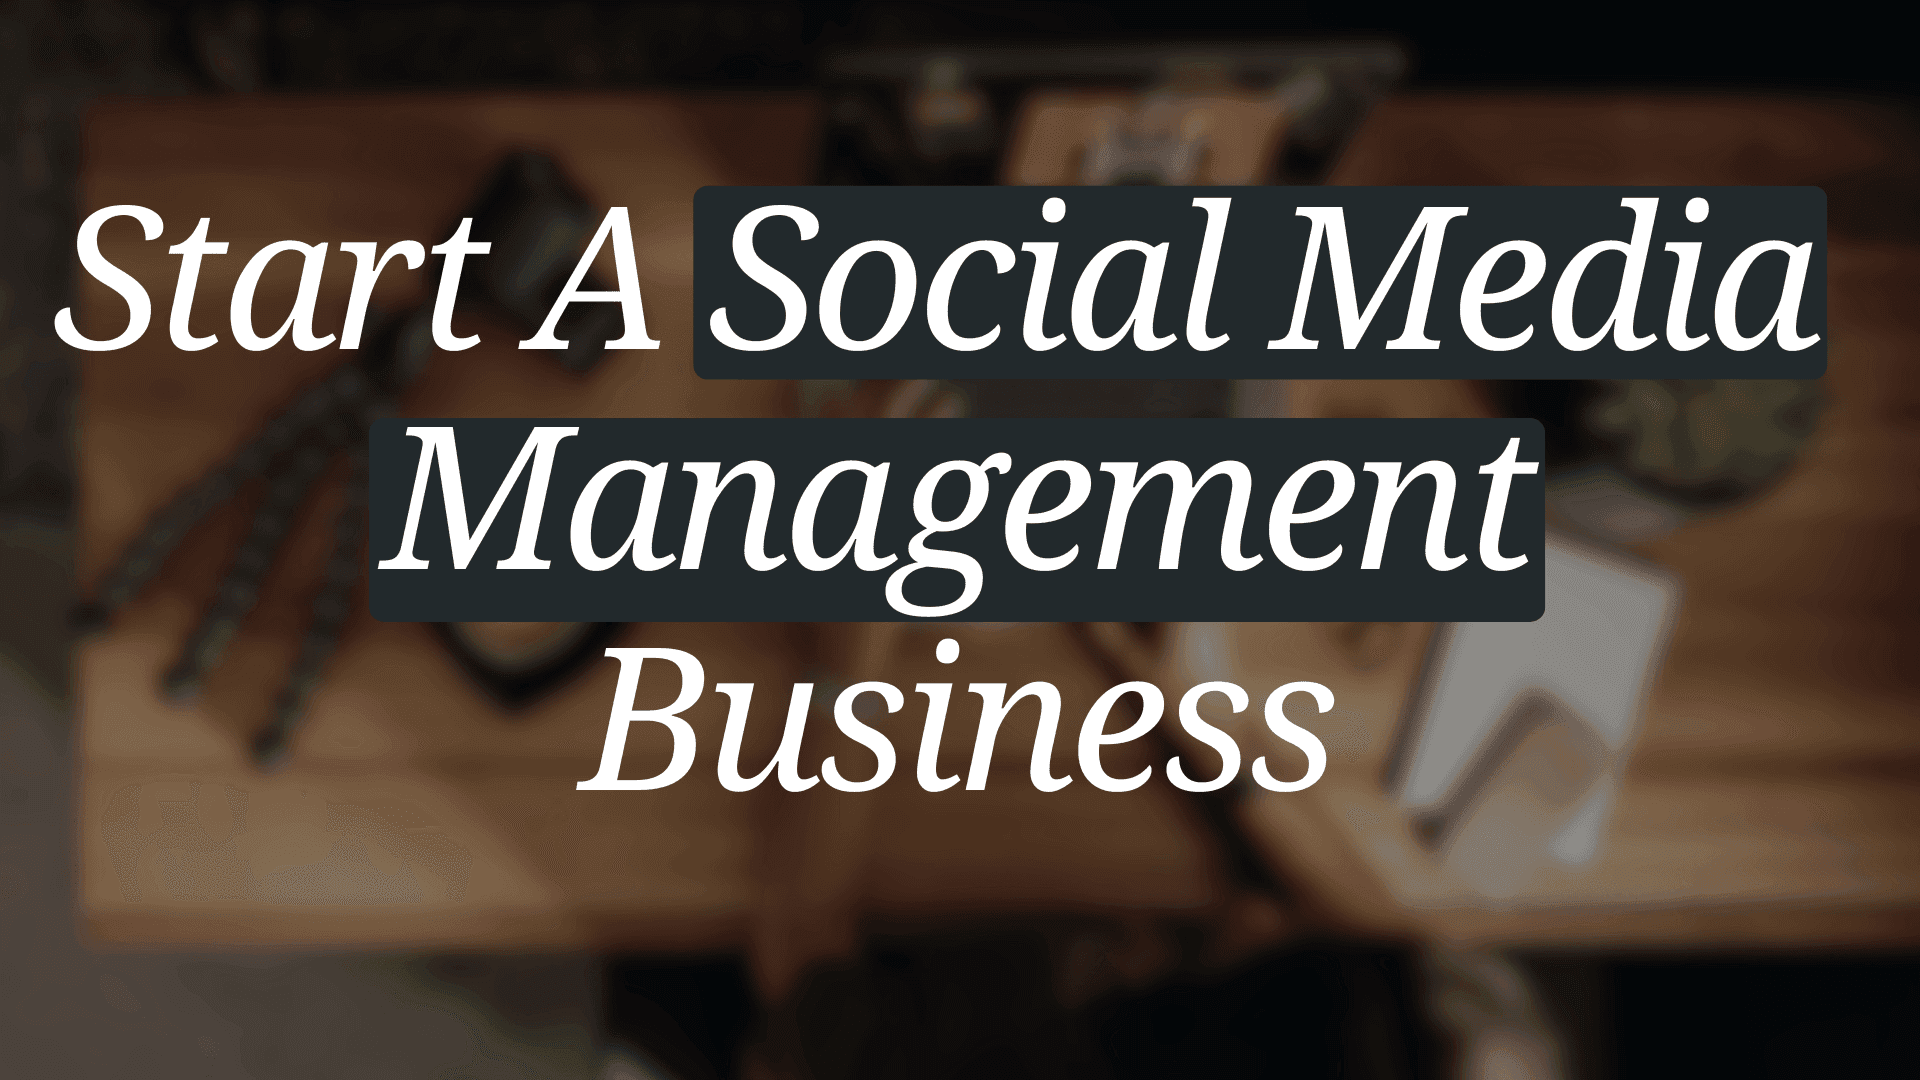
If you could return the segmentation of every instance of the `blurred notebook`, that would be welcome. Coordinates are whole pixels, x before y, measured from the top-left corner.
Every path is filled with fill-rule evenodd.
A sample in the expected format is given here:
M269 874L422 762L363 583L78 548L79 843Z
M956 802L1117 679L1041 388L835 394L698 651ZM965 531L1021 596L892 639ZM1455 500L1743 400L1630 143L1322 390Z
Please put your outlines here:
M1549 533L1545 615L1534 623L1463 623L1439 627L1408 705L1387 779L1388 788L1411 817L1415 833L1462 883L1491 898L1506 899L1522 890L1537 868L1550 858L1570 866L1589 863L1598 852L1624 758L1638 730L1650 686L1663 661L1679 598L1678 584L1669 574L1645 562Z

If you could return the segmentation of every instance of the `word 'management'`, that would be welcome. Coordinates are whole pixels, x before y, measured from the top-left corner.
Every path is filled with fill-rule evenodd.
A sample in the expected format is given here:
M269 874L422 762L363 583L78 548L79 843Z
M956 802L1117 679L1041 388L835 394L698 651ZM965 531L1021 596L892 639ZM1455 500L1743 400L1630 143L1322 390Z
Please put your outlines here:
M696 367L707 378L1166 378L1787 378L1818 377L1825 369L1826 196L1818 188L943 188L703 188L695 199Z
M415 621L1357 620L1522 621L1538 618L1544 601L1543 427L1534 420L605 420L474 420L381 420L371 435L371 608L380 619Z

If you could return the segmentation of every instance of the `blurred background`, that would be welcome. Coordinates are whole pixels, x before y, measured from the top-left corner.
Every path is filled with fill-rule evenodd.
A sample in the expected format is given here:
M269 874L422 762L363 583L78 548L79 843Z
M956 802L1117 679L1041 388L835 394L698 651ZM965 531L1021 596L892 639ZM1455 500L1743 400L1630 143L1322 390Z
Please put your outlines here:
M0 963L0 1075L191 1077L1395 1077L1914 1076L1920 1057L1919 663L1920 533L1920 151L1911 63L1894 27L1834 7L1695 27L1666 9L1588 11L1584 22L1387 20L1314 4L13 2L0 3ZM1485 627L1381 625L403 625L372 622L360 583L358 433L370 417L421 416L1537 416L1549 429L1550 615L1515 639ZM691 193L704 184L1813 184L1830 196L1829 374L1815 382L702 382L691 372ZM1340 705L1309 725L1328 747L1327 776L1304 793L1034 792L1025 779L1033 706L1008 718L987 791L930 795L901 777L872 796L719 790L708 739L692 778L658 793L575 793L600 744L613 680L598 652L612 643L689 649L718 681L894 681L1055 682L1070 718L1114 681L1233 679L1256 696L1300 677L1332 686ZM436 268L384 275L362 353L234 348L225 306L244 258L272 241L439 241L469 215L500 272L470 276L457 324L486 344L442 358L415 334ZM73 234L91 209L127 201L163 215L163 241L111 224L101 246L164 306L179 264L161 252L206 216L231 254L206 261L192 325L222 343L182 354L157 325L134 348L81 355L58 343L52 313L68 305L96 338L116 330L120 301L75 268ZM609 205L630 206L655 352L515 351L561 282L540 252L579 250ZM351 276L337 254L319 277L320 334L337 331ZM285 310L300 282L289 258L262 278L256 311ZM747 767L769 760L781 717L761 701L751 717ZM813 763L839 745L816 729L803 753ZM940 636L962 644L952 668L932 660ZM1143 764L1188 746L1137 746Z

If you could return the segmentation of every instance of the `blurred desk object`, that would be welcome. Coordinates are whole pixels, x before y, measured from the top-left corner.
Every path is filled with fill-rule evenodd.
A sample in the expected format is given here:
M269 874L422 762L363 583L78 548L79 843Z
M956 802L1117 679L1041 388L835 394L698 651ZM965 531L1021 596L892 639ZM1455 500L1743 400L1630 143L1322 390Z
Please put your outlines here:
M1332 758L1324 781L1303 795L1257 798L1247 812L1267 844L1343 923L1494 943L1759 947L1880 946L1920 942L1920 724L1920 563L1912 556L1920 525L1920 377L1920 238L1910 200L1920 174L1920 143L1910 120L1882 107L1836 101L1691 96L1427 96L1384 103L1357 135L1330 182L1342 184L1819 184L1831 194L1830 358L1824 412L1798 463L1770 491L1630 549L1676 572L1685 591L1676 631L1596 863L1543 869L1508 906L1495 906L1441 875L1381 787L1402 699L1420 663L1426 627L1253 625L1186 630L1219 638L1186 649L1262 672L1262 687L1329 672L1341 706L1320 729ZM1294 415L1371 416L1477 415L1492 407L1485 386L1443 382L1318 382L1290 386Z
M879 49L832 56L824 66L827 115L819 182L834 184L1065 184L1084 183L1237 184L1317 181L1371 105L1397 81L1407 65L1400 47L1389 40L1356 38L1262 40L1242 38L1036 48Z
M332 487L304 509L228 657L191 704L162 702L158 677L209 598L258 498L251 492L204 524L109 629L81 644L74 663L80 724L79 891L83 919L99 940L146 945L336 945L729 949L742 944L765 881L755 838L768 803L722 791L712 777L724 708L715 694L688 715L702 735L700 758L688 780L658 792L575 792L598 760L616 673L608 660L518 714L503 713L462 672L428 626L374 623L360 600L283 770L268 775L251 768L246 749L299 643L340 493ZM102 250L166 305L178 268L166 251L206 216L231 252L204 265L194 325L223 341L194 355L175 350L159 321L135 347L81 357L77 571L83 592L156 508L249 436L302 387L345 359L339 350L242 352L226 328L227 297L245 260L268 241L441 240L503 154L524 147L553 154L596 206L630 206L648 319L660 350L613 353L586 376L514 347L511 329L462 312L456 330L484 336L476 349L437 357L401 403L408 416L770 416L796 411L793 383L703 382L691 370L691 195L701 185L802 183L816 147L814 102L799 96L639 94L180 99L108 103L88 121L82 210L133 202L161 213L167 231L150 243L124 218L103 231ZM990 789L932 797L901 776L871 797L879 800L865 844L826 874L880 917L1034 910L1187 910L1211 902L1218 877L1180 804L1161 788L1115 797L1081 786L1042 796L1024 778L1033 722L1008 721ZM763 761L777 739L789 683L809 678L805 627L637 624L617 644L677 647L701 657L711 681L757 681L746 762ZM932 661L936 634L914 633L886 678L1056 682L1075 716L1106 684L1060 625L1002 630L957 630L967 659L944 670ZM104 286L84 278L79 307L83 331L110 337L125 308ZM337 331L352 268L336 249L326 263L317 333ZM292 259L269 268L255 306L264 322L293 301ZM424 277L394 268L380 280L373 303L392 310L423 299ZM634 731L628 761L661 758L666 746ZM649 667L640 696L671 695L670 674ZM964 768L967 746L953 733L944 772Z

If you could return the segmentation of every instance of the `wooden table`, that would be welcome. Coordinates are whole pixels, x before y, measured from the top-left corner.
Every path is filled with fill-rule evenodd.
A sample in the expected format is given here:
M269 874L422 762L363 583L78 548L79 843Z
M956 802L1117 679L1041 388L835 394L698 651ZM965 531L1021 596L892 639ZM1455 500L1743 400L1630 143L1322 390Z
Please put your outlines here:
M1327 919L1356 932L1504 942L1717 945L1911 944L1920 933L1920 842L1916 842L1915 605L1920 322L1906 304L1920 284L1920 243L1863 231L1876 190L1906 190L1913 143L1864 106L1693 97L1540 99L1436 96L1390 102L1366 126L1334 179L1342 183L1824 183L1833 197L1830 406L1804 462L1753 505L1687 527L1643 552L1680 572L1688 595L1601 861L1586 872L1543 875L1510 911L1476 902L1436 872L1380 789L1381 766L1426 628L1255 624L1229 627L1223 648L1251 692L1309 677L1336 689L1340 706L1316 725L1331 753L1327 778L1306 793L1257 799L1246 815L1271 855ZM100 939L134 944L583 945L686 949L739 947L768 901L908 920L997 911L1203 912L1224 895L1217 861L1183 806L1158 784L1121 797L1077 785L1041 796L1024 779L1032 720L1008 722L989 792L926 794L900 776L850 816L843 801L739 798L711 783L712 739L688 781L657 793L575 793L597 758L614 676L609 662L517 718L499 712L469 686L423 627L354 620L285 772L261 776L241 752L294 652L328 531L321 499L270 579L263 602L198 703L170 707L154 689L245 525L241 509L213 521L109 632L84 644L75 664L82 725L81 905ZM631 95L136 101L102 107L88 128L85 206L137 201L166 217L165 239L140 245L125 221L107 234L109 255L149 285L163 322L175 262L162 252L205 214L235 253L206 267L196 329L222 328L227 292L245 255L270 240L437 239L495 159L514 145L554 150L597 203L631 205L656 352L617 355L585 379L513 350L507 329L472 322L487 344L438 361L403 404L410 415L788 415L796 407L790 384L701 382L690 370L690 193L702 183L801 183L813 144L813 106L792 97ZM82 359L78 570L85 587L157 505L219 458L339 354L216 348L185 357L154 331L137 347ZM936 630L908 629L874 663L891 682L1054 680L1072 717L1108 682L1060 626L956 629L964 659L948 670L931 663ZM622 644L669 644L701 655L712 679L760 681L755 732L771 736L777 692L834 650L789 626L636 626ZM1323 415L1477 415L1487 408L1472 384L1371 382L1295 385L1296 409ZM813 877L772 870L764 838L785 818L812 815L845 841ZM247 893L247 880L299 881L302 867L351 864L362 902L297 902L297 889ZM87 283L82 324L110 334L118 300ZM417 278L391 274L379 298L395 305L420 295ZM339 312L347 266L333 262L319 310ZM268 276L259 310L290 302L291 276ZM691 717L704 733L721 720L708 706Z

